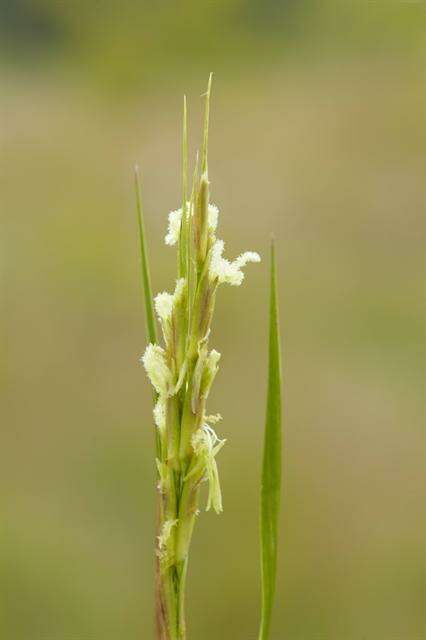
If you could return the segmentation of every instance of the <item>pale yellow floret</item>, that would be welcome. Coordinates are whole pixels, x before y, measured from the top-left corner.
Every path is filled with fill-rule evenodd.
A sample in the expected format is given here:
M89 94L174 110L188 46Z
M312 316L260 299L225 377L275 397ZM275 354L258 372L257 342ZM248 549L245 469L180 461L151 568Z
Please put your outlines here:
M222 355L217 351L213 349L207 355L204 361L203 365L203 369L202 376L200 382L200 390L202 397L207 398L212 384L218 370L218 363Z
M164 396L160 395L153 409L154 421L156 425L160 431L164 431L166 422L166 399Z
M218 370L218 365L221 355L217 350L213 349L208 353L206 360L205 366L208 379L212 381L216 374Z
M258 252L247 251L239 255L232 263L233 264L239 269L240 269L250 262L257 263L261 261L261 259Z
M176 281L176 283L175 290L173 295L174 301L174 303L178 303L181 301L184 289L186 282L185 278L181 278Z
M163 322L167 321L171 317L173 306L174 296L166 292L162 292L157 294L154 300L155 308L158 318Z
M223 240L216 240L213 247L209 273L212 280L217 280L219 284L223 283L227 283L234 286L240 286L244 278L244 272L240 269L250 262L260 262L260 257L258 253L254 252L245 252L238 257L232 262L223 257L224 245Z
M217 206L213 204L210 203L208 207L208 223L209 229L211 232L215 232L217 228L218 224L219 210Z
M157 295L154 300L155 309L159 320L163 323L167 322L170 318L172 314L174 306L181 301L186 280L183 278L176 280L176 285L174 293L162 292Z
M169 220L167 233L165 237L165 243L171 246L176 245L179 239L182 216L182 207L169 213L168 220ZM217 227L218 223L219 210L217 206L213 204L208 204L208 225L210 233L214 233ZM190 202L187 202L187 211L190 211Z
M226 439L220 440L214 430L205 423L204 426L196 431L192 438L192 445L195 453L199 458L204 466L205 478L209 484L209 489L206 510L208 511L212 507L218 514L223 510L222 503L222 497L218 471L215 457L220 450L225 445Z
M179 238L181 222L182 214L182 208L170 212L168 218L169 222L167 235L165 237L165 243L171 246L176 244Z
M152 385L160 395L166 396L169 395L172 385L172 374L166 362L165 351L159 345L153 344L149 344L146 349L144 354L141 359L145 368Z

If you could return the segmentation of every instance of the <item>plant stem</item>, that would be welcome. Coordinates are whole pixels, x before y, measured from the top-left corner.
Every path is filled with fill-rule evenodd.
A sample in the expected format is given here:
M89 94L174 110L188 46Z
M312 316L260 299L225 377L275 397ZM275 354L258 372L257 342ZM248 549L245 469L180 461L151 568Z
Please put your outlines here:
M162 567L159 558L156 563L157 581L156 607L157 635L157 640L186 640L185 607L185 592L188 563L188 551L192 535L195 518L195 506L198 500L198 489L193 483L185 482L180 497L178 514L181 524L175 535L176 557L175 563L171 566L166 568Z

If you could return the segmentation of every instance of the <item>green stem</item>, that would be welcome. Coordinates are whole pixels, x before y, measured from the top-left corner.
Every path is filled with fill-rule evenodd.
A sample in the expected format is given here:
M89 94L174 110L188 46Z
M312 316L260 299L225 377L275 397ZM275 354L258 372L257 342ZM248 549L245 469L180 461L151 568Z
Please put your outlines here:
M184 562L180 566L178 570L179 578L178 608L178 636L179 640L185 640L186 636L185 608L185 595L186 581L188 562L187 557Z
M173 529L174 547L174 564L169 567L162 567L160 560L157 565L158 576L157 611L157 618L162 619L159 625L158 640L186 640L185 609L185 591L188 561L188 553L194 527L199 494L199 478L183 480L184 475L176 472L174 485L176 490L179 494L174 514L178 522L176 529ZM165 521L171 515L169 510L166 518L164 508L160 516L160 531Z

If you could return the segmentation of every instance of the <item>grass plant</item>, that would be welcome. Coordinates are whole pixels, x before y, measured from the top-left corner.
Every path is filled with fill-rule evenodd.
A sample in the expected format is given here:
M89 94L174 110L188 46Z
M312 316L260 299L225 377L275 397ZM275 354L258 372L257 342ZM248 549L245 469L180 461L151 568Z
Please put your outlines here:
M205 97L205 112L201 158L195 161L191 185L189 181L187 107L184 98L182 151L183 155L182 202L180 209L170 212L166 244L177 248L177 278L173 293L161 292L153 299L150 280L139 175L136 169L136 189L141 258L141 272L145 301L147 334L149 343L141 360L153 388L158 501L158 530L156 544L156 618L157 640L185 640L187 636L185 616L185 590L190 546L195 523L200 511L200 490L204 482L208 486L206 510L212 509L218 514L222 512L222 499L217 458L226 441L217 434L221 414L208 414L207 403L210 390L218 370L221 354L209 345L209 341L217 292L221 284L240 286L244 278L243 268L250 262L260 262L260 257L256 252L246 251L232 261L224 258L224 242L216 237L220 210L210 202L210 185L208 165L208 148L211 84L211 75ZM268 639L274 594L281 463L281 393L280 356L276 283L275 253L272 249L271 272L269 374L261 500L261 534L262 606L260 640ZM155 314L161 327L162 345L158 342Z

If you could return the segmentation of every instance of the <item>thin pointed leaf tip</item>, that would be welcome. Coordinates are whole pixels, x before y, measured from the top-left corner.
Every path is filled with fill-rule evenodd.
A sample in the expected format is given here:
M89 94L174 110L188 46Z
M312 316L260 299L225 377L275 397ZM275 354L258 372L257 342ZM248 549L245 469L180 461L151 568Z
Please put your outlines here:
M207 91L205 95L205 110L204 121L203 142L202 165L202 174L208 176L208 138L209 130L210 108L210 103L212 83L213 73L211 72L209 76Z
M277 566L278 522L279 517L281 486L281 417L282 409L281 386L281 358L275 248L273 239L271 245L270 284L269 321L269 351L267 400L261 486L260 525L262 605L259 640L269 640L271 621L275 590Z
M134 174L136 198L136 209L138 226L140 249L141 271L141 279L145 305L146 325L146 329L149 342L155 343L157 339L157 335L153 305L153 300L147 246L146 239L141 186L139 167L136 165L134 169Z

